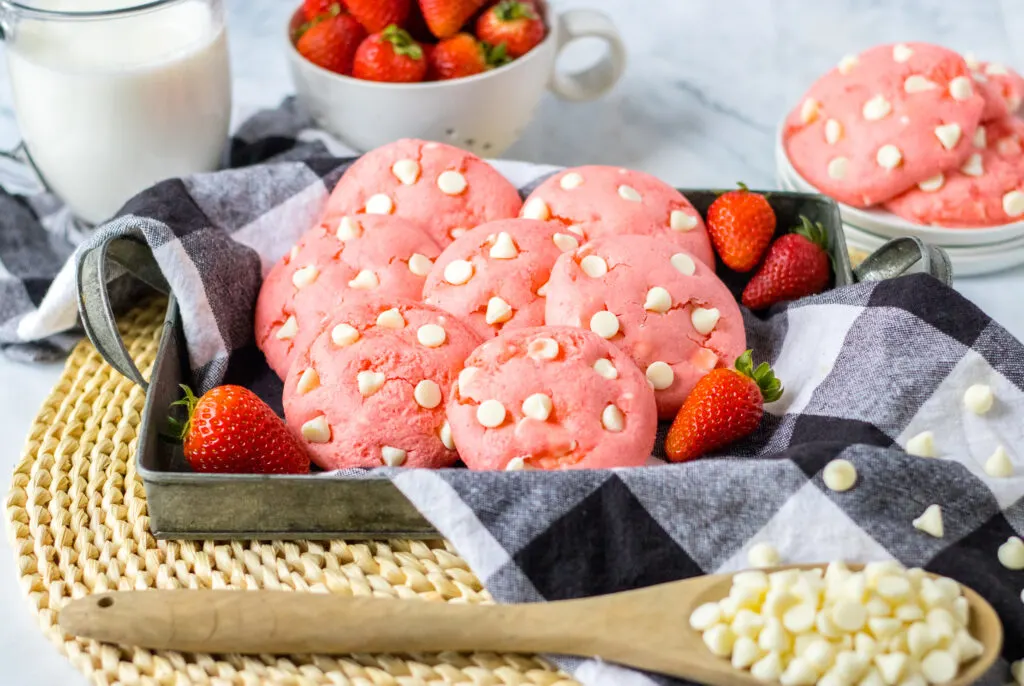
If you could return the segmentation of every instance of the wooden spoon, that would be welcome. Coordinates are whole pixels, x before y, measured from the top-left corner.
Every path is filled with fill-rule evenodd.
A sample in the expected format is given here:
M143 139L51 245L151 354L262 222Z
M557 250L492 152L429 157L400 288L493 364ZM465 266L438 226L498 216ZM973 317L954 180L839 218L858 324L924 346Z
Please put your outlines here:
M731 575L710 575L619 593L576 600L516 605L470 605L406 601L294 592L221 590L155 590L100 593L70 602L60 613L60 626L66 633L102 641L161 650L212 653L347 653L473 651L564 654L591 657L716 686L763 685L747 672L734 669L728 660L714 656L689 624L690 613L701 604L725 598L731 586ZM950 686L970 685L988 670L1002 650L1003 628L993 608L973 590L962 587L970 606L970 633L984 645L984 654L963 668Z

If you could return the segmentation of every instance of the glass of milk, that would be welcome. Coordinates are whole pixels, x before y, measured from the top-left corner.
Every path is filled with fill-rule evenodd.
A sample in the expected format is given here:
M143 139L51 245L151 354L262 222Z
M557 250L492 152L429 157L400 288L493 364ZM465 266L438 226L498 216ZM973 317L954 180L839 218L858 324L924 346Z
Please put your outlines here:
M229 64L221 0L0 0L0 16L17 119L28 154L46 185L66 202L76 217L94 224L109 219L131 196L163 179L216 168L227 140L231 109Z

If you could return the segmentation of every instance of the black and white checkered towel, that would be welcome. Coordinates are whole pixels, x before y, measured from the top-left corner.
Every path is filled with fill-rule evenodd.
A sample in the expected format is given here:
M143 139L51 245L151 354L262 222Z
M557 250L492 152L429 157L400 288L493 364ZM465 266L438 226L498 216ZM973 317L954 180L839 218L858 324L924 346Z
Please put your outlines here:
M850 287L794 303L763 321L748 315L748 338L757 358L770 360L787 387L783 398L771 405L759 431L724 457L677 465L588 472L471 473L465 470L384 472L458 549L496 599L503 602L554 600L629 589L698 574L744 568L749 546L765 540L778 547L785 562L898 560L958 579L980 591L998 610L1006 629L1005 655L985 683L1000 684L1008 680L1008 660L1024 659L1024 571L1010 571L998 563L996 550L1009 536L1024 536L1024 346L959 295L925 275ZM232 352L250 342L252 311L260 278L307 227L350 160L323 155L333 144L304 129L307 122L288 106L256 116L235 135L231 159L235 165L269 159L274 163L164 182L131 201L119 218L88 239L94 242L112 234L137 236L150 244L181 305L192 365L203 388L219 381ZM63 348L75 323L71 274L58 265L72 252L66 238L43 230L38 223L54 225L53 199L0 197L0 344L39 342L51 351ZM588 686L679 683L594 661L557 659ZM836 494L823 486L821 469L840 455L856 464L860 479L851 491ZM990 384L997 399L991 412L979 417L963 408L963 391L974 383ZM924 429L934 432L939 459L911 458L898 447ZM915 529L910 522L934 502L942 506L945 532L940 540ZM521 188L529 188L551 168L504 162L495 165ZM1000 479L988 477L981 466L999 444L1010 453L1016 474Z

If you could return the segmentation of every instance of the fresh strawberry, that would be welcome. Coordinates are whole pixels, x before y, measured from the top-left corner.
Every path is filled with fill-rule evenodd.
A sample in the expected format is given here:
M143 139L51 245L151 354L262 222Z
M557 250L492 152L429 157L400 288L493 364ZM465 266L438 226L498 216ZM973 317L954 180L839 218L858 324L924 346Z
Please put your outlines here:
M461 33L441 41L429 51L428 62L428 80L443 80L470 76L484 71L490 67L491 53L496 52L496 59L500 59L504 51L492 51L489 46L478 41L471 34Z
M539 13L531 3L514 0L502 0L481 15L476 24L476 34L479 39L495 46L504 44L509 57L514 59L522 56L542 41L545 35L545 27Z
M685 462L714 451L750 434L756 429L763 414L763 403L776 401L782 395L783 387L767 363L762 363L754 370L750 349L736 360L735 369L717 368L701 378L684 403L669 429L665 444L666 454L671 462Z
M827 287L830 278L831 258L827 251L828 237L825 228L819 223L812 223L806 216L801 216L802 224L791 233L781 236L771 246L764 262L743 291L742 302L749 308L755 310L763 309L782 301L793 300L822 292Z
M381 32L372 34L364 40L356 52L352 76L365 80L389 82L418 82L424 79L427 67L422 48L406 31L392 24Z
M304 0L302 8L304 18L307 22L311 22L323 15L336 15L340 13L342 7L338 0Z
M327 70L341 74L352 74L353 62L357 49L366 37L366 33L361 24L348 14L339 14L314 20L297 41L296 48L300 54L310 61Z
M186 406L188 418L180 428L180 436L183 442L184 455L196 472L245 473L309 473L310 462L304 447L272 409L250 390L239 386L224 385L211 389L198 399L187 386L182 386L186 397L172 404Z
M463 26L488 0L419 0L419 4L427 24L432 33L439 38L448 38L458 33Z
M411 0L345 0L348 10L363 26L367 32L373 33L382 31L391 24L402 26L409 16Z
M707 228L716 251L724 263L733 270L740 272L748 272L758 264L772 240L776 225L776 218L773 210L764 196L749 191L744 184L740 184L740 189L723 193L709 207L707 215Z

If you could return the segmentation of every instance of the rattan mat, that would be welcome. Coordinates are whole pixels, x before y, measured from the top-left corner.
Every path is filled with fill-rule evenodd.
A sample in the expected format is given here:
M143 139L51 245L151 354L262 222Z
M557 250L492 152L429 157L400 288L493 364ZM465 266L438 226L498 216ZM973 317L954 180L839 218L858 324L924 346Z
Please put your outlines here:
M156 540L149 532L144 486L135 473L134 452L145 396L141 389L112 369L86 340L74 349L60 379L36 417L15 472L6 505L9 538L16 555L20 582L47 637L95 684L329 684L363 686L434 684L529 684L571 686L577 683L536 657L489 653L421 655L213 655L152 651L82 640L64 635L56 624L59 609L70 599L101 591L158 588L262 588L448 602L493 603L465 561L445 542L401 540L359 542L333 541L267 541L197 542ZM147 377L154 361L166 302L156 299L124 316L120 324L125 343L140 369Z

